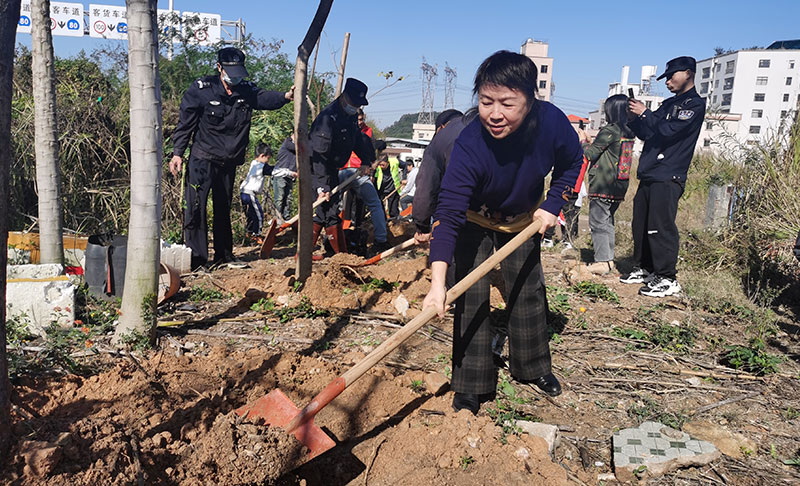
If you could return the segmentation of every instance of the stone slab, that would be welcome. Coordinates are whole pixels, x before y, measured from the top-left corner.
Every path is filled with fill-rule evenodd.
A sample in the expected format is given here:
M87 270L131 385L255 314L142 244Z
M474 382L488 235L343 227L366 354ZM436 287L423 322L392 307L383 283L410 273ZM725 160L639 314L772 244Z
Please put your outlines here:
M515 423L522 431L522 432L534 437L539 437L545 440L548 445L549 453L553 455L558 444L559 436L559 431L557 426L544 423L519 420Z
M614 433L612 440L614 466L616 478L622 482L635 480L639 477L657 477L680 467L705 465L720 457L720 452L712 443L692 438L689 434L671 428L656 422L645 422L636 428L623 429Z
M8 319L14 319L27 324L27 328L30 333L44 336L46 328L53 324L63 327L71 327L75 319L75 286L63 272L63 266L52 264L43 265L8 265L8 276L6 294L6 308Z

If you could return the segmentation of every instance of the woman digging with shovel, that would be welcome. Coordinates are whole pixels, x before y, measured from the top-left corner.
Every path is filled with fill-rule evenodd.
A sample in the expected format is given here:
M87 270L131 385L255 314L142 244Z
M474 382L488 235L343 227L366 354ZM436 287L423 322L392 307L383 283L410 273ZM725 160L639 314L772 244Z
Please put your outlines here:
M456 281L460 280L497 250L537 219L541 224L538 234L520 244L500 265L506 288L511 375L519 382L534 384L552 397L561 393L561 385L552 373L547 331L545 285L540 259L541 234L554 225L565 200L562 195L575 185L584 158L580 143L566 116L552 104L536 99L538 67L526 56L501 50L485 60L476 73L473 92L478 101L478 117L465 127L456 142L442 183L435 218L438 222L431 239L430 258L432 270L431 288L422 307L433 307L444 317L446 297L445 279L448 263L454 260ZM493 399L497 381L497 368L493 361L489 317L489 279L484 276L455 301L452 388L455 392L452 408L477 412L482 402ZM544 178L552 169L554 176L546 198L539 206L544 190Z

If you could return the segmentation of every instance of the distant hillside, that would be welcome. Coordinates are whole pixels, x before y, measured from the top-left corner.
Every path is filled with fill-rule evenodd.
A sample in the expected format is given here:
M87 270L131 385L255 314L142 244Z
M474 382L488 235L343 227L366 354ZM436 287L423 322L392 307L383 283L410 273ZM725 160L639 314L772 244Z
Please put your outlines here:
M410 113L402 115L399 119L383 131L386 137L407 138L411 138L413 134L413 124L416 123L420 113L416 113ZM440 113L438 112L434 112L434 119Z

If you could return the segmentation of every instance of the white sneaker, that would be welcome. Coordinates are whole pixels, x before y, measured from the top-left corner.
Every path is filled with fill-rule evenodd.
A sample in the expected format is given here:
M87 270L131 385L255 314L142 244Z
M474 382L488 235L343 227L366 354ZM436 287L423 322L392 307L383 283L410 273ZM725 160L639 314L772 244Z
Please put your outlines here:
M562 251L571 250L574 248L572 244L570 242L566 241L564 241L563 243L562 241L563 249Z
M639 267L635 267L630 273L622 275L620 278L620 282L628 284L644 283L647 284L653 279L653 275L648 271Z
M676 294L681 291L681 287L677 280L666 277L658 276L656 275L648 284L639 289L639 294L652 297L664 297Z
M554 246L554 241L551 239L542 239L541 243L541 247L544 248L553 248Z

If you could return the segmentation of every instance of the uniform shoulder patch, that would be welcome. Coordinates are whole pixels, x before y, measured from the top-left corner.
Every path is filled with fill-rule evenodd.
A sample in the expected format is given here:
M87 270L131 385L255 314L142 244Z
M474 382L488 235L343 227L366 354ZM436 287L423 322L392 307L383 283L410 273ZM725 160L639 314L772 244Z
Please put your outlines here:
M678 114L678 119L681 120L688 120L692 118L694 116L695 112L692 110L680 110Z
M209 84L201 79L198 79L197 82L198 88L202 89L208 86Z

